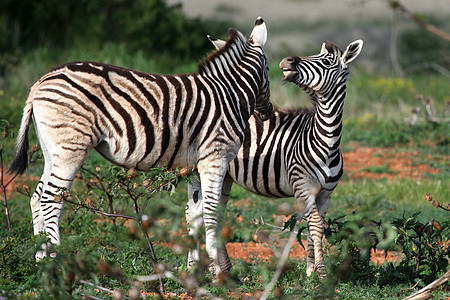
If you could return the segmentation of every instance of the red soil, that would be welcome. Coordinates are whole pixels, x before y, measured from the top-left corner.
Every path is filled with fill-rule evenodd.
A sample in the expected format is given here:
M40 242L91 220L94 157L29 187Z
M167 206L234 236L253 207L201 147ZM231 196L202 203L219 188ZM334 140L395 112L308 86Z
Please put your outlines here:
M230 257L236 259L242 259L246 261L250 261L258 259L263 260L269 260L275 256L270 246L266 243L258 243L250 242L248 243L227 243L227 250ZM371 254L371 260L376 264L382 264L386 261L396 263L401 261L402 257L400 253L393 253L389 252L385 258L385 252L382 250L372 251ZM297 243L295 243L292 248L289 254L289 259L306 259L306 250ZM280 244L278 240L278 246L274 248L281 253L286 242L282 240ZM306 241L303 242L306 248Z
M398 178L408 178L419 179L426 174L433 174L440 173L440 170L435 169L424 163L418 164L414 164L414 158L419 154L412 152L395 152L395 150L387 148L376 148L356 146L352 151L343 153L344 163L344 172L352 178L359 178L376 179L385 178L389 179ZM370 172L368 169L372 167L380 167L380 170L386 170L386 173ZM429 155L425 158L433 162L433 156ZM443 159L448 159L448 157L444 157Z

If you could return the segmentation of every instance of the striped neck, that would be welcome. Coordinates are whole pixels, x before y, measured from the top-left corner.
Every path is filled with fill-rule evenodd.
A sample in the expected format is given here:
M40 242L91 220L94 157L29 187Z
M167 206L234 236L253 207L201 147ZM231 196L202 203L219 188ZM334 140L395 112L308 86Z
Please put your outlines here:
M329 91L323 94L315 94L314 101L316 104L315 108L316 112L314 116L313 127L313 134L311 138L315 139L320 136L320 146L327 155L332 154L339 149L342 131L342 124L344 100L346 95L346 82L348 73L337 80L336 85L332 86Z
M226 92L233 92L229 95L235 102L239 102L241 116L245 121L249 119L255 108L256 102L258 96L261 83L263 79L261 76L263 69L262 59L264 59L262 47L256 46L252 46L240 32L230 28L229 33L229 37L225 45L218 50L213 52L198 65L198 74L207 77L212 78L217 82L221 82L225 88Z
M245 37L238 31L230 28L229 33L229 38L224 46L218 50L214 51L202 61L198 64L198 74L206 76L217 76L225 72L229 72L232 68L240 64L242 60L246 55L247 41Z

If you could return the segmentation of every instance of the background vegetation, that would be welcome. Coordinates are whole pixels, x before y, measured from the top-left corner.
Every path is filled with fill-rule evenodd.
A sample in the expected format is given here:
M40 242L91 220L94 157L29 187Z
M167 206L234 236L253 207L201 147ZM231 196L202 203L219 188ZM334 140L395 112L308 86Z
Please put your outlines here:
M346 174L336 190L329 210L327 226L329 281L319 282L317 278L306 278L304 261L289 260L271 297L295 297L311 299L335 296L342 299L383 299L402 298L442 275L448 267L449 213L433 202L424 201L428 193L444 208L450 198L449 131L449 86L444 53L450 53L449 43L433 37L419 26L399 34L399 49L416 49L412 51L400 51L399 63L405 67L429 57L441 66L440 70L418 67L399 78L390 70L371 71L355 60L348 85L342 143L344 152L359 146L386 147L393 151L414 153L414 164L426 163L441 172L436 174L422 174L421 179L403 178L370 180L353 178ZM276 270L278 261L235 261L232 277L216 287L207 275L186 273L186 252L192 241L187 238L183 219L186 200L186 177L180 178L177 171L166 173L159 169L145 175L110 166L98 154L93 154L80 173L66 206L61 225L63 244L55 249L56 258L35 263L33 256L46 237L32 235L29 195L42 171L42 161L37 150L27 172L8 199L12 230L8 230L4 210L0 217L0 296L15 298L78 298L87 297L110 298L119 297L119 292L130 298L139 297L139 291L159 292L158 280L147 281L137 277L170 271L174 278L165 280L166 291L179 295L200 286L206 288L205 292L225 298L242 297L249 293L255 298L265 288ZM3 132L1 153L2 167L7 168L12 159L15 136L18 130L24 102L31 85L53 66L72 60L94 60L152 73L178 73L195 71L198 60L213 48L205 36L209 34L225 39L230 24L186 18L179 6L169 6L163 0L141 1L24 1L4 1L0 16L0 127ZM272 245L289 236L289 223L284 226L276 212L285 206L294 207L294 199L264 199L235 186L232 191L225 227L232 230L223 236L230 242L247 242L259 237L255 233L262 231ZM272 102L285 107L309 106L309 100L296 86L282 83L278 65L281 55L273 52L270 62ZM377 266L370 262L368 254L373 247L398 251L406 258L400 263ZM155 264L145 234L150 237L160 265ZM287 55L309 55L319 52L320 44L312 49ZM369 169L372 173L390 173L389 166ZM108 218L98 212L121 214L130 218ZM441 289L434 295L443 299L449 292ZM144 213L152 221L144 226L141 220ZM32 129L30 135L31 144L38 142ZM248 28L237 28L247 33L253 23L249 19Z

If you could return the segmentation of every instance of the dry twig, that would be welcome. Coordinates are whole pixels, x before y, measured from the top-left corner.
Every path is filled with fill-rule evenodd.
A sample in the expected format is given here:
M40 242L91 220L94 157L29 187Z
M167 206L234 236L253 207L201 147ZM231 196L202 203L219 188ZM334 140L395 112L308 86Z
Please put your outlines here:
M425 287L413 294L403 299L404 300L422 300L432 298L431 292L435 290L439 287L443 285L450 280L450 270L446 270L448 271L440 278L434 281Z

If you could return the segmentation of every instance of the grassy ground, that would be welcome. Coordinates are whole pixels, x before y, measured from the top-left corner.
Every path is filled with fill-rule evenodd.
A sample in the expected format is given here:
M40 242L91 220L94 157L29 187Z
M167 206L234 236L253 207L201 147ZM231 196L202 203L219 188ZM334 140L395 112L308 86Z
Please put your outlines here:
M334 194L328 217L332 219L349 213L348 219L355 227L359 220L372 219L388 224L397 218L410 217L416 212L421 212L417 220L425 224L432 218L442 224L444 237L448 240L448 212L434 207L423 199L426 192L442 202L450 200L449 129L448 123L434 123L425 120L425 107L418 94L432 99L435 117L448 117L448 78L440 75L420 75L404 78L388 77L367 72L355 63L349 82L345 109L343 151L351 151L353 146L386 147L399 152L414 152L414 164L426 164L439 170L439 174L425 174L420 178L360 179L345 175ZM133 284L130 280L134 275L154 274L145 240L135 224L117 219L117 229L109 219L72 205L67 204L61 224L63 245L57 249L58 257L34 264L33 255L43 237L32 237L32 230L28 196L15 192L8 196L13 231L7 231L4 211L0 217L0 295L23 298L41 298L51 293L56 298L68 297L65 291L69 286L75 299L88 294L106 298L111 297L84 284L81 280L89 281L112 290L128 291ZM129 54L121 45L106 45L101 49L76 49L54 52L41 48L27 53L19 63L8 70L0 94L0 126L8 127L12 137L17 132L27 91L35 80L53 66L71 60L96 60L144 71L162 73L195 72L196 62L179 64L169 61L148 60L142 53ZM402 298L411 293L414 285L423 286L430 272L412 279L400 276L402 269L369 265L363 268L356 266L345 274L360 274L346 277L339 271L333 271L335 266L342 266L345 257L336 257L331 250L327 256L328 270L341 280L337 283L320 283L316 278L306 279L305 262L296 260L289 261L273 295L311 299L332 293L339 299L385 299ZM183 277L186 270L186 247L190 245L183 219L187 194L184 180L173 193L165 192L153 196L144 212L155 222L149 231L158 256L168 269L178 277ZM235 186L232 191L226 222L232 229L228 242L249 242L258 228L265 230L274 241L289 235L254 219L280 225L275 213L287 202L293 208L295 199L268 199L257 196ZM268 284L276 267L276 261L270 262L257 260L248 262L236 260L233 275L243 283L237 286L231 280L223 286L213 286L209 277L199 276L199 281L211 293L224 298L232 298L230 291L243 297L246 292L255 296ZM281 74L276 61L271 61L270 71L273 102L283 106L295 107L310 104L307 98L293 85L280 83ZM99 191L87 192L85 182L80 181L74 185L74 192L81 201L106 199ZM114 193L114 207L122 214L133 214L133 202L121 192ZM114 184L114 179L107 179L109 166L99 155L95 154L88 161L87 168L94 170L97 165L101 166L101 178L106 178L106 183ZM14 138L7 138L2 153L7 167L11 161ZM173 280L166 280L166 290L182 295L186 289ZM27 175L39 176L42 169L42 159L30 165ZM410 127L411 109L421 107L418 123ZM148 282L137 286L146 292L158 290L157 282ZM37 177L22 177L19 181L34 190ZM373 173L390 171L387 167L369 169ZM166 242L181 246L181 251L167 247ZM36 142L35 133L30 130L31 143ZM445 292L436 293L437 298L444 298Z

